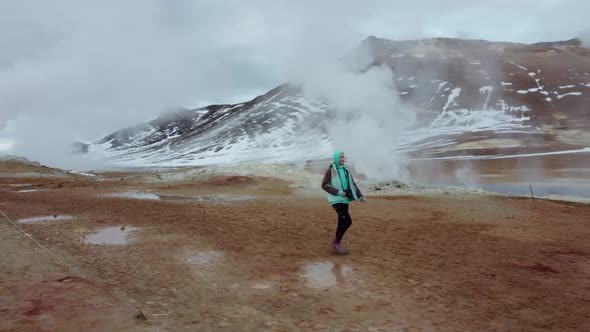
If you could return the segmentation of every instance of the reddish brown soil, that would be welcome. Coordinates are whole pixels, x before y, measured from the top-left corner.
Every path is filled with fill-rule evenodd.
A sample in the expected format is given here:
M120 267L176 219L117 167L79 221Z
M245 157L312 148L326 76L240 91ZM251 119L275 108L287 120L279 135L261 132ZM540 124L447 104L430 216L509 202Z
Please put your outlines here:
M334 233L336 215L321 196L306 197L293 194L284 180L252 178L245 182L229 180L142 184L138 175L114 174L106 181L93 181L86 178L0 178L0 209L13 220L44 215L73 215L74 220L19 225L76 270L64 266L36 246L5 219L0 220L0 331L84 331L341 330L410 331L590 331L590 205L537 200L535 210L530 201L523 199L462 195L370 197L368 203L351 205L353 224L343 243L351 255L335 256L328 245ZM185 195L242 193L256 196L255 200L239 202L180 202L99 197L105 193L131 189ZM129 226L138 227L129 245L90 245L80 241L99 228ZM29 187L47 190L27 193L15 192ZM141 309L148 321L138 319L134 307ZM31 184L20 188L9 184Z

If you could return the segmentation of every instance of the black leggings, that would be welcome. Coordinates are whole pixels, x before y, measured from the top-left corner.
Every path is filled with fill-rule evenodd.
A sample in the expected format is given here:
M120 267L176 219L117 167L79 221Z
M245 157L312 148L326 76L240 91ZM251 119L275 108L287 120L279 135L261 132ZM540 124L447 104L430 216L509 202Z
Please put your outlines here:
M338 224L336 232L336 239L338 242L342 240L342 238L347 230L351 225L352 221L348 211L349 205L350 204L338 203L332 205L338 215Z

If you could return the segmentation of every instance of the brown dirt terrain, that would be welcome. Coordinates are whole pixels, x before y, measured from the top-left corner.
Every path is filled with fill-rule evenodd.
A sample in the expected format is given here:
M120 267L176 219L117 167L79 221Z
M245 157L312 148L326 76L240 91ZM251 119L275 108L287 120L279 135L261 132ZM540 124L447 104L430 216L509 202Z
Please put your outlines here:
M329 245L335 229L335 214L321 195L312 197L295 194L285 180L251 177L222 177L150 184L137 174L110 173L98 180L84 177L51 178L45 177L0 177L0 208L11 220L50 215L72 215L72 219L18 225L76 270L62 265L37 247L4 217L0 223L0 269L0 331L180 331L211 330L462 331L590 331L590 205L538 200L535 210L528 199L458 194L431 196L392 196L370 197L368 203L351 206L353 225L345 237L344 245L352 254L344 256L333 255ZM217 194L255 196L249 201L206 201L143 200L100 196L108 193L131 190L181 196L201 196ZM129 233L129 245L104 245L83 243L97 230L107 227L138 228ZM134 307L140 309L149 320L137 319Z

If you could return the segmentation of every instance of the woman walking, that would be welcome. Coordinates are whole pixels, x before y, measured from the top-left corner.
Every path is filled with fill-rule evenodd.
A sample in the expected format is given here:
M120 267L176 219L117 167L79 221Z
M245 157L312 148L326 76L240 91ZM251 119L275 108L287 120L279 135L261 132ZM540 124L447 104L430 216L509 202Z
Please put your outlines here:
M322 182L322 188L327 194L327 199L338 215L338 224L335 238L332 242L332 246L335 252L339 254L347 254L340 244L345 233L351 225L352 221L348 209L350 201L360 200L365 203L366 199L363 195L354 181L352 175L344 164L345 159L343 151L335 151L333 155L333 162L324 175Z

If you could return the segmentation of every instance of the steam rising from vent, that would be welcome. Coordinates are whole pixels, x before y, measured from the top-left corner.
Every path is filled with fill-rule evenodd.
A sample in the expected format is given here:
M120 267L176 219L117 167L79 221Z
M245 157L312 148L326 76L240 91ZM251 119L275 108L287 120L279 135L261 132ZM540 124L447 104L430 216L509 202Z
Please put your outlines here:
M402 133L415 122L415 113L401 102L394 87L394 74L388 66L370 66L373 58L366 47L360 47L353 55L340 60L332 59L316 62L297 72L296 83L302 86L305 97L313 99L323 99L331 106L326 126L334 148L344 151L348 159L358 171L375 180L381 180L404 177L403 170L407 159L404 154L394 152Z

